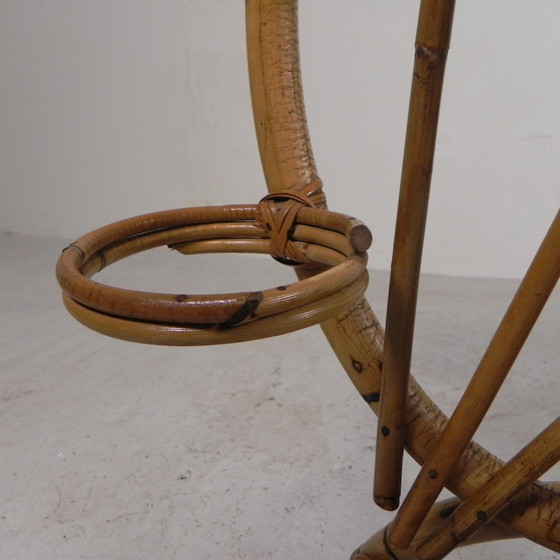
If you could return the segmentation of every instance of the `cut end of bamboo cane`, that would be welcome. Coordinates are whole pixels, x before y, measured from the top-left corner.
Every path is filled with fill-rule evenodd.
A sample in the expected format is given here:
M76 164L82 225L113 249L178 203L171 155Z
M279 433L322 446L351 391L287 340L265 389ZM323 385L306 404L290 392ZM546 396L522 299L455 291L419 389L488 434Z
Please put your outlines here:
M391 497L378 495L374 493L373 498L376 505L382 509L388 511L394 511L399 508L400 501L400 496L395 497Z
M372 234L370 230L366 225L362 223L357 220L353 220L357 223L352 224L350 235L350 241L353 248L358 252L364 252L368 250L372 244L373 238Z

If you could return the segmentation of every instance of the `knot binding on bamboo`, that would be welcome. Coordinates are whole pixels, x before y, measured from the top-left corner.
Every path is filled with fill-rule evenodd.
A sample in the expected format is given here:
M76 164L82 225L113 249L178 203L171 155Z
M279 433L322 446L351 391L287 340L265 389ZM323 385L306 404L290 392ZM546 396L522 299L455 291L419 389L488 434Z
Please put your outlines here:
M291 239L298 213L302 207L316 208L325 204L326 198L322 190L322 182L318 179L305 186L301 193L294 190L285 190L269 194L262 198L257 208L257 223L270 235L270 253L273 258L286 265L297 266L313 264Z
M321 322L344 310L362 296L367 286L366 251L372 241L370 231L360 222L347 216L302 204L299 197L290 227L290 244L306 263L322 269L320 273L300 281L270 289L211 295L157 293L123 289L95 282L90 278L105 267L132 254L165 245L185 255L226 252L271 254L271 240L266 229L261 228L258 205L186 208L153 213L131 218L102 227L78 239L64 250L57 264L57 278L62 288L65 305L73 316L88 327L114 337L137 342L171 345L199 345L229 343L257 339L282 334ZM283 199L291 193L282 193Z

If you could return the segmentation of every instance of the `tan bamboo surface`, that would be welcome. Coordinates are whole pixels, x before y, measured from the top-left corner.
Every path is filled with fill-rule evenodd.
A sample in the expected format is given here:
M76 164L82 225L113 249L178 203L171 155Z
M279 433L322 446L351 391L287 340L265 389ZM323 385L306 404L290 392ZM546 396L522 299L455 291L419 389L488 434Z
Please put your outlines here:
M560 276L560 210L545 237L471 380L440 437L431 450L418 476L388 532L389 541L398 548L406 548L450 476L455 465L475 433L503 383L545 304L557 283Z
M374 499L377 505L388 511L398 508L400 499L402 464L405 441L407 397L424 235L426 222L446 59L449 49L455 0L423 0L420 5L415 46L416 51L412 83L393 251L387 309L382 382L377 437L374 483Z
M548 471L560 458L560 418L559 417L501 468L497 474L464 502L447 518L444 524L437 527L419 546L416 553L420 560L439 560L459 544L467 539L484 524L490 521L524 487Z
M246 0L248 61L253 109L259 147L268 191L281 197L266 201L268 213L278 220L281 235L293 230L283 217L294 212L283 201L282 192L292 191L310 199L314 208L300 204L291 242L309 262L293 265L301 281L286 287L288 307L298 298L317 290L325 294L322 275L341 266L352 268L346 261L365 258L361 253L369 238L362 226L347 217L329 219L344 226L328 228L328 235L315 230L325 228L313 222L312 215L322 222L318 208L327 209L311 148L304 109L298 51L297 0ZM207 322L206 326L138 319L98 310L67 294L63 296L68 309L83 323L108 335L156 344L184 344L187 338L201 344L236 341L274 335L321 321L321 326L339 360L358 391L374 412L378 410L383 362L384 331L363 295L368 276L363 272L339 289L321 299L288 309L284 320L282 313L259 318L254 316L264 297L248 290L230 310L224 325ZM65 251L59 261L59 278L69 291L83 289L84 283L100 268L136 252L167 244L184 255L225 251L274 253L279 260L285 258L272 251L267 228L252 214L254 205L239 205L230 217L223 215L224 207L204 211L212 213L204 224L201 216L188 225L173 211L164 217L158 212L156 220L171 221L157 226L135 218L125 223L117 235L94 252L93 247L106 233L115 234L113 229L98 231L82 245L81 241ZM494 522L482 528L471 542L522 536L560 553L560 486L536 481L523 489L495 518ZM466 500L502 468L503 462L474 442L470 442L451 473L446 485L458 497L449 504L432 507L411 546L404 551L387 545L386 531L380 531L360 547L352 558L383 560L416 558L415 546L449 516L460 501ZM408 383L406 449L421 465L426 461L434 441L438 439L448 420L411 376ZM174 294L175 303L170 303L163 294L147 294L143 306L175 308L176 303L184 303L186 294ZM271 291L264 300L277 310L284 305ZM197 303L212 307L215 303L210 296L202 296ZM239 294L229 294L219 300L229 305ZM98 295L96 286L86 298ZM319 278L316 284L300 284ZM239 219L246 210L248 219ZM349 246L356 252L349 257Z
M304 104L299 56L297 17L297 1L246 0L246 34L252 106L259 150L267 188L270 193L292 189L299 193L307 185L319 179L310 142Z

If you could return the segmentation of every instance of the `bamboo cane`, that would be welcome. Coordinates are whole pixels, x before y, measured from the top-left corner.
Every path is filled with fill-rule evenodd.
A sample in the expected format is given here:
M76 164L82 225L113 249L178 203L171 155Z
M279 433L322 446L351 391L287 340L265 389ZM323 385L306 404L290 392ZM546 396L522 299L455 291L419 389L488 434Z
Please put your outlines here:
M374 492L374 500L382 509L393 510L399 506L402 462L405 441L407 396L422 251L435 149L436 136L446 59L450 41L455 0L423 0L420 7L416 43L416 52L395 234L387 311L382 383L377 439Z
M523 487L539 477L552 467L560 458L560 418L557 418L502 468L498 473L452 513L443 526L439 526L417 549L417 555L420 560L440 560L456 546L467 539L483 525L491 521L499 511L509 503Z
M406 548L414 536L420 524L439 494L494 399L560 276L560 210L545 237L476 371L454 412L428 457L388 532L390 543L399 548Z
M305 112L299 57L297 0L246 0L246 27L250 85L254 121L263 171L269 193L291 189L298 191L318 177L310 140Z
M318 177L306 119L299 56L297 0L246 0L246 25L249 74L253 115L262 167L268 191L272 193L288 189L300 190ZM370 406L377 406L379 391L379 371L381 360L383 330L366 300L362 298L344 316L324 322L321 326L340 361L358 391ZM301 276L309 273L297 272Z
M186 346L234 343L260 339L266 337L276 336L314 325L352 306L353 302L363 294L367 285L367 274L366 272L336 292L325 297L321 301L303 305L292 310L256 321L252 321L230 328L218 325L201 327L196 325L166 323L145 321L137 321L98 312L80 304L65 294L63 296L64 303L70 313L84 325L102 334L129 341L151 344Z

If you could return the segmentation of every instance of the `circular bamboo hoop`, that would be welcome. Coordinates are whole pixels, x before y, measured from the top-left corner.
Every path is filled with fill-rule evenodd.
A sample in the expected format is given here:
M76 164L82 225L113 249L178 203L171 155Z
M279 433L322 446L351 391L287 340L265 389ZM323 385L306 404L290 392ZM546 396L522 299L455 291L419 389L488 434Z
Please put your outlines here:
M321 268L318 274L294 283L269 289L234 293L195 295L149 292L119 288L96 282L90 278L105 267L130 255L165 244L184 254L232 252L241 253L269 253L270 239L266 230L257 225L257 205L188 208L152 213L127 219L100 228L78 239L64 250L57 263L57 277L64 294L65 305L73 316L87 326L104 334L131 341L156 344L179 345L221 344L274 336L310 326L340 313L363 295L367 285L366 256L364 251L372 241L369 231L358 221L341 214L312 208L301 208L290 239L312 266Z

